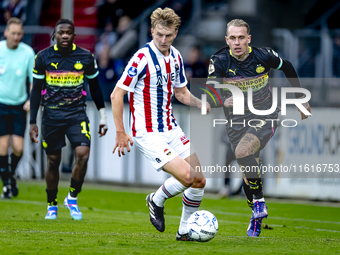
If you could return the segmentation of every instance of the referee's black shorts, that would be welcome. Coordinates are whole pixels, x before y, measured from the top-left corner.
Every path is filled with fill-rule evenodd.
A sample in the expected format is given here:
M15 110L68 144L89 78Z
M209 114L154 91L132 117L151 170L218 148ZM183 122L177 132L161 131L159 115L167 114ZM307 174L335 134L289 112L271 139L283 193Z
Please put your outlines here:
M8 135L12 135L12 134L24 137L25 130L26 126L26 112L23 108L24 103L16 106L8 105L0 103L0 136Z

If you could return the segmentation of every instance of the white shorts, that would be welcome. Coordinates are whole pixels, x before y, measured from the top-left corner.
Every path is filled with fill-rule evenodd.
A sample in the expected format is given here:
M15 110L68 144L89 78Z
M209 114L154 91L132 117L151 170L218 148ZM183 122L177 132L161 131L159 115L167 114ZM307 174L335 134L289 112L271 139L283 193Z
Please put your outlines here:
M160 171L164 165L172 160L179 155L181 157L184 159L190 156L190 141L185 135L181 128L178 126L173 129L169 131L163 132L151 132L144 135L140 137L134 137L134 141L135 143L142 153L149 161L156 170Z

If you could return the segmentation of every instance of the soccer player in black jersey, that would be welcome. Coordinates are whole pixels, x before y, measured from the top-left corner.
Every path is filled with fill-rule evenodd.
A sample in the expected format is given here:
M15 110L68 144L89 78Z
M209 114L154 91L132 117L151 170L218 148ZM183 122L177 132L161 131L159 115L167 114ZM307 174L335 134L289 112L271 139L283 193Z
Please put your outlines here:
M100 114L100 119L99 132L100 137L106 134L107 130L107 123L103 96L97 78L98 72L95 60L90 52L73 44L75 37L74 25L71 20L61 19L56 24L52 37L53 40L56 39L56 44L41 51L36 56L33 72L33 87L31 95L30 130L30 134L31 140L37 143L38 131L38 127L36 124L36 118L40 103L43 107L42 122L42 130L43 146L47 155L47 164L46 179L47 189L48 211L45 219L57 219L57 198L59 175L59 166L61 159L61 148L65 146L65 135L68 137L75 152L75 163L73 167L70 189L68 194L64 201L64 205L70 210L71 217L76 220L82 220L82 215L77 204L77 196L81 189L87 169L87 163L89 158L91 134L90 129L89 120L86 114L86 92L84 82L85 75L90 86L90 92Z
M241 89L244 95L244 102L246 106L248 87L252 89L252 101L255 109L260 110L264 110L271 109L272 103L272 94L270 89L268 75L271 68L282 70L293 87L300 87L300 85L297 74L291 63L287 60L279 57L277 53L269 48L258 48L249 46L251 39L249 26L245 21L238 19L228 22L226 41L229 47L222 48L212 56L210 61L208 79L207 84L227 84L236 86ZM278 108L272 113L268 115L262 116L255 115L246 107L244 115L237 115L233 113L233 96L228 89L224 88L217 91L221 99L227 121L227 132L237 160L242 169L254 169L257 171L251 172L243 171L244 183L243 187L248 200L248 204L252 209L252 215L247 232L247 236L259 236L261 232L262 219L268 216L267 207L263 196L262 187L261 174L259 168L259 154L273 135L277 126L277 121L268 121L268 119L278 119ZM308 102L303 104L309 114L306 114L299 109L302 119L306 119L310 114L310 108ZM299 93L295 93L296 98L304 97L304 94ZM247 123L251 120L251 126L243 123ZM212 108L215 104L211 102Z

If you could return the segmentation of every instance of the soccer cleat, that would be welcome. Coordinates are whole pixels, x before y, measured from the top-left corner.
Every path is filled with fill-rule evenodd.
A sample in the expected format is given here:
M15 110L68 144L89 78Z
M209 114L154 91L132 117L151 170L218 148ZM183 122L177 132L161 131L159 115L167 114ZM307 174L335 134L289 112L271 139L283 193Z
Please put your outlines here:
M190 237L188 233L184 234L179 234L179 232L177 232L176 237L176 241L197 241L195 240L194 239Z
M57 219L58 206L48 206L47 216L46 214L45 219L47 219L52 220Z
M72 219L77 220L82 220L82 213L81 213L77 204L77 199L68 199L68 197L66 197L64 201L64 206L68 209L70 210L70 214Z
M256 201L253 206L252 211L253 211L252 218L256 219L263 218L267 218L268 215L267 206L265 203L266 202L262 202Z
M262 222L262 218L257 219L251 218L250 221L247 231L247 235L251 237L258 237L260 235L261 231Z
M16 197L18 194L18 186L15 178L13 176L11 179L11 189L13 197Z
M11 185L10 184L6 184L8 185L3 186L3 191L1 195L1 198L6 199L11 199L12 197Z
M158 231L163 232L164 232L165 228L164 212L164 207L160 207L155 204L152 199L152 198L154 195L154 193L151 193L146 197L147 205L149 208L150 221L155 227Z

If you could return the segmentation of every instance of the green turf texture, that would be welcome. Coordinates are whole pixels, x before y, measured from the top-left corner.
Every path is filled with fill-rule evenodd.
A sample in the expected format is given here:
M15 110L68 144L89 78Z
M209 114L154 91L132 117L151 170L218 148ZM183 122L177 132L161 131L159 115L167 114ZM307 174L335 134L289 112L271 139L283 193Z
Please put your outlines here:
M45 220L46 210L46 199L45 186L43 182L19 182L19 196L11 200L0 200L0 254L172 254L278 254L340 254L340 208L338 203L331 204L267 199L269 218L263 221L263 225L267 224L270 229L263 229L260 238L246 237L246 231L251 213L244 198L221 199L216 196L207 194L202 202L200 209L210 211L217 217L219 224L219 230L217 236L209 242L205 243L175 241L176 232L178 228L182 206L181 196L170 199L166 202L165 207L166 230L161 234L151 225L145 201L146 194L152 190L112 187L105 185L84 184L83 189L78 199L78 203L83 214L83 221L72 220L67 209L63 207L63 201L68 191L68 183L59 184L59 208L57 220Z

